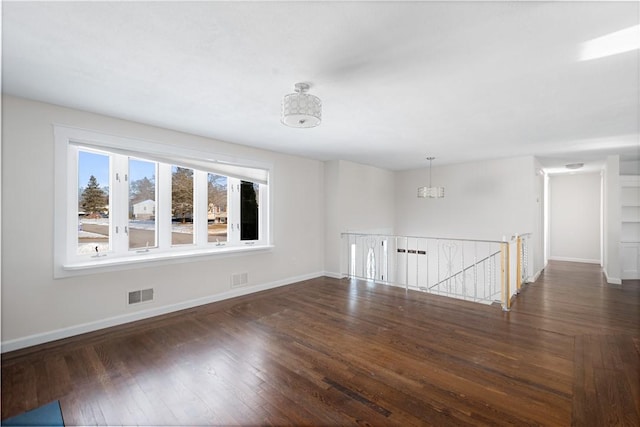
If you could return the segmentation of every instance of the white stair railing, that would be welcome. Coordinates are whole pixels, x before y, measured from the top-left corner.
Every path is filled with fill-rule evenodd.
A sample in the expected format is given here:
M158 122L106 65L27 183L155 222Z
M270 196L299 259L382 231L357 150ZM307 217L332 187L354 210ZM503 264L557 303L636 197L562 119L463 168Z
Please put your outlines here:
M517 264L516 283L517 293L519 293L523 285L529 282L530 278L529 263L531 233L523 233L525 234L516 235L512 237L516 242Z
M342 233L345 261L343 276L368 280L451 297L488 304L499 302L506 312L510 309L511 297L520 290L520 285L523 281L517 281L517 286L511 286L512 272L520 278L524 275L521 261L527 257L527 252L521 248L528 248L528 240L517 236L509 242L502 241L451 239L378 234ZM517 265L510 266L515 261Z

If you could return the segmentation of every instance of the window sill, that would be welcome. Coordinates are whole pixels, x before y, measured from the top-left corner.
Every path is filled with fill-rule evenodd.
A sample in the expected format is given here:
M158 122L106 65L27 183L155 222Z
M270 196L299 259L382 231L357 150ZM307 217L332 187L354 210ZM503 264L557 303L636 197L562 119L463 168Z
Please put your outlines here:
M54 278L61 278L73 276L146 267L151 266L198 261L204 259L246 254L249 253L270 251L275 247L272 245L254 245L250 246L240 246L218 247L210 249L194 249L174 252L154 253L138 253L123 257L111 257L107 256L93 259L88 261L69 263L63 265L55 271Z

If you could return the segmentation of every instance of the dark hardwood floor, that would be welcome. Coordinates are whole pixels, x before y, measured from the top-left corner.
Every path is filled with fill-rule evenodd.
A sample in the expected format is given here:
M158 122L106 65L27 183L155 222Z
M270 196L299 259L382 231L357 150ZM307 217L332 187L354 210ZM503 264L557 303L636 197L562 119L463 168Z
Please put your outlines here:
M2 355L2 419L59 398L66 425L436 425L477 425L640 426L640 281L626 281L622 287L606 284L597 265L551 262L537 282L526 286L508 314L497 308L366 282L322 278Z

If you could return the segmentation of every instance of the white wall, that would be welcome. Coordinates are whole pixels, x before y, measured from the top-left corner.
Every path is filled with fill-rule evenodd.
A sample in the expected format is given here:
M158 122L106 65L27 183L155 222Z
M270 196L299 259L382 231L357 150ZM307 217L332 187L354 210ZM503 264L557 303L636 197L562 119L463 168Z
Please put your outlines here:
M543 179L535 173L540 164L532 157L484 161L433 168L433 184L446 187L446 197L440 200L416 198L417 187L428 184L428 169L394 172L346 161L321 162L232 144L66 108L7 96L3 98L2 133L2 251L2 350L6 351L160 313L296 281L325 273L338 276L343 271L340 233L348 231L391 234L499 240L514 233L532 232L532 275L543 269L541 211ZM273 237L275 249L265 252L61 279L53 280L53 123L84 128L106 133L181 145L189 148L273 163L274 168L272 179ZM605 247L605 268L618 273L617 249L619 237L619 216L613 210L605 212L610 229ZM156 300L151 304L132 308L125 305L126 292L138 287L140 283L153 283ZM619 205L616 162L609 158L606 201ZM248 272L249 287L230 291L230 274Z
M572 174L552 175L549 180L550 204L549 216L550 238L550 259L555 260L595 263L600 263L601 233L600 205L601 201L601 178L600 173L585 173L581 174Z
M325 206L326 235L325 246L325 268L329 275L338 276L345 271L342 265L346 258L342 252L342 244L340 234L344 232L355 232L393 234L393 226L396 209L394 202L395 174L391 171L342 160L325 162L325 191L326 195Z
M66 108L7 96L3 98L2 123L2 350L5 351L182 307L321 275L324 269L324 164L318 161L260 150ZM100 132L179 145L199 150L268 162L274 165L272 177L273 235L275 247L272 251L225 257L54 280L53 275L53 187L54 160L53 123L89 129ZM155 289L155 302L132 308L125 304L126 291L139 288L140 283L151 283ZM230 291L230 274L248 272L249 287Z
M544 258L545 232L544 221L546 205L545 204L545 177L542 164L536 159L534 159L534 165L535 173L533 181L534 189L532 196L534 211L534 223L532 231L531 251L532 259L532 273L535 274L540 272L544 269L546 262Z
M474 239L501 240L503 236L509 237L515 233L535 232L535 170L533 156L432 167L432 185L445 187L445 197L441 199L417 199L417 188L428 184L429 177L428 168L401 172L396 174L396 216L395 227L397 234L433 237L444 237Z
M432 167L432 185L445 187L445 197L441 199L417 199L417 187L428 185L429 175L428 168L396 173L396 214L395 231L400 235L487 240L498 241L516 234L531 233L529 244L529 260L528 279L533 281L544 267L543 225L544 201L544 177L538 173L541 164L533 156Z
M604 251L603 270L608 283L617 284L621 284L620 242L621 220L620 189L620 159L618 155L607 156L603 173L604 175L604 207L603 211L604 217L603 221L604 227Z

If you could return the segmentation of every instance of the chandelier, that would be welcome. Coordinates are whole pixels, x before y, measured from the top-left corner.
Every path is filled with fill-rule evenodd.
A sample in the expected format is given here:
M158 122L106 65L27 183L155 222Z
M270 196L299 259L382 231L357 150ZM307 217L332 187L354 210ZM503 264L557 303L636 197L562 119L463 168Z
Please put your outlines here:
M432 187L431 182L431 164L435 157L428 157L425 159L429 160L429 187L418 187L417 198L444 198L444 187Z
M306 83L295 83L295 93L285 95L282 102L282 113L281 122L288 126L298 128L309 128L318 126L321 122L322 108L321 100L317 97L306 93L310 86Z

